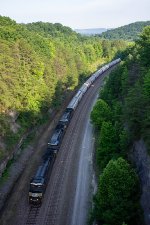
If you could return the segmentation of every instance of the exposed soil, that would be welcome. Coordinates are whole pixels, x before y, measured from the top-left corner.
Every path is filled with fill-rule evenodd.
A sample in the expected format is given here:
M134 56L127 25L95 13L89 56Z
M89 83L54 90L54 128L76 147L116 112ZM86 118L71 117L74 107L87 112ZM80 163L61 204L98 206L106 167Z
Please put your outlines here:
M150 225L150 157L147 151L145 144L143 140L139 140L134 143L132 154L132 159L134 162L136 166L137 170L140 180L142 192L141 199L141 205L143 209L145 222L146 225Z

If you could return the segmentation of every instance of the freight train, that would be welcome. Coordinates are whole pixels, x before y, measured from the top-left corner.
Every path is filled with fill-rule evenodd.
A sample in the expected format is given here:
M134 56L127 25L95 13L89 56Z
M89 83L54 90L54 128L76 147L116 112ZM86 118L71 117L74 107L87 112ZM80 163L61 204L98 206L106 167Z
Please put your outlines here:
M48 141L46 153L44 154L42 159L42 163L38 168L36 172L34 177L32 178L30 182L29 193L29 203L32 204L37 205L41 205L48 180L48 173L52 167L60 147L63 137L73 115L73 114L82 98L89 88L94 81L102 74L110 68L121 61L120 57L104 66L93 74L92 75L81 87L72 99L61 117L49 141Z

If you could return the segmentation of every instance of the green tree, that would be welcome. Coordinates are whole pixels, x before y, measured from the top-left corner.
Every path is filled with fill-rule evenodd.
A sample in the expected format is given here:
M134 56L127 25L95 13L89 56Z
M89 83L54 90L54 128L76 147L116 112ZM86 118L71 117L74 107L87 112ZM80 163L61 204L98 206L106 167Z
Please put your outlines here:
M149 65L150 67L150 60L149 62L150 56L150 26L146 26L148 27L145 27L141 35L140 34L140 38L137 42L139 49L140 56L141 58L142 64L148 67Z
M150 69L145 76L144 78L143 85L142 90L143 88L143 107L144 105L142 112L143 112L142 115L141 128L142 126L142 135L144 138L144 139L148 145L149 149L150 147L150 137L149 139L150 135Z
M134 87L133 87L129 89L127 97L125 99L125 103L123 109L124 107L124 118L127 122L128 120L128 126L130 131L130 135L131 135L133 140L134 139L140 138L141 134L141 122L142 116L144 112L144 104L142 95L142 91L140 82L137 82Z
M96 127L100 129L102 125L103 121L106 121L111 119L111 110L109 106L104 100L100 99L96 102L96 103L91 113L91 118L93 123Z
M100 177L99 182L98 189L95 200L95 211L97 220L103 221L104 224L115 225L120 225L124 222L131 225L140 225L141 221L138 214L139 212L138 198L139 196L139 187L137 175L136 175L134 170L130 168L129 164L123 158L119 158L116 160L111 160L108 164L104 170L102 175Z
M103 53L103 57L110 58L111 56L111 42L107 40L103 40L102 43Z
M102 99L107 102L109 106L113 106L112 105L114 101L115 100L120 101L122 97L121 84L122 83L121 79L121 75L123 71L123 67L122 66L118 66L116 70L112 71L111 75L109 77L108 82L107 80L106 84L102 90L100 94Z
M150 100L150 70L148 70L148 71L144 77L143 90L144 97L148 103L148 100Z
M37 126L48 117L48 109L59 108L63 103L64 99L70 96L71 92L84 82L89 75L96 70L98 66L107 60L102 58L103 51L101 38L95 37L83 37L75 32L70 28L57 23L56 24L39 22L27 24L19 24L7 17L0 16L0 119L2 122L0 127L2 135L5 140L3 146L8 147L7 138L9 135L9 143L13 144L26 130L33 126ZM13 110L18 116L15 121L17 129L15 134L12 126L13 118L9 115ZM110 48L112 47L110 43Z
M98 146L96 152L96 156L98 165L101 169L105 168L110 159L115 158L117 157L119 152L118 153L119 147L119 136L116 134L118 133L116 127L112 125L112 123L107 121L103 121L101 128L100 135L98 143Z

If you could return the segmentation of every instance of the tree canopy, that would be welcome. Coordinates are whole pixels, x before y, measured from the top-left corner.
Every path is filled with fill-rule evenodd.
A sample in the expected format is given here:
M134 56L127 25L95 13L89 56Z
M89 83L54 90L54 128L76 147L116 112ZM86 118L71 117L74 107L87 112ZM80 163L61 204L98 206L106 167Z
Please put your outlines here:
M107 31L106 31L99 35L101 37L107 39L114 39L118 40L119 39L128 40L132 41L138 39L139 37L139 35L142 31L145 26L149 26L150 25L150 21L146 21L144 22L138 22L132 23L124 26L118 27L120 28L111 29Z
M14 144L22 134L32 127L42 123L48 115L47 113L48 109L58 109L71 92L80 86L89 75L97 69L97 67L107 62L114 57L118 50L126 48L127 44L124 42L120 49L114 42L110 42L110 47L109 54L103 56L104 48L101 39L97 37L83 37L75 32L70 28L57 23L56 24L39 22L27 24L19 24L7 17L0 16L0 85L1 89L0 98L0 107L1 135L0 137L5 147L0 149L3 154L8 154L8 150L12 149ZM10 115L17 115L14 117Z
M129 164L122 158L118 158L117 160L111 160L106 167L100 177L99 182L98 189L95 200L97 202L95 211L97 220L101 221L105 224L114 225L121 225L124 221L128 224L140 224L140 220L139 220L137 200L139 196L138 181L137 175L135 174L134 170L130 168Z
M111 116L111 108L109 106L104 100L100 99L96 102L96 103L94 107L94 109L91 113L91 118L93 123L96 127L101 128L103 121L105 121L110 120Z
M92 121L96 129L96 159L98 171L103 173L100 180L95 202L95 217L103 223L101 224L117 224L119 225L125 223L134 225L135 224L143 224L142 219L138 217L139 214L142 218L142 211L137 207L139 204L139 195L134 194L134 190L133 186L128 180L131 176L129 166L128 169L129 175L123 174L123 173L127 164L125 160L129 160L130 150L132 147L135 140L143 139L144 140L148 150L150 149L150 138L149 140L150 132L150 65L149 61L150 33L150 26L144 27L144 29L139 38L135 43L135 45L125 50L123 54L123 59L119 66L111 73L100 93L100 97L95 105L91 114ZM103 116L102 112L105 104L111 113L109 119L107 116L108 114L106 110ZM126 200L124 197L124 193L129 195ZM104 102L99 108L99 102ZM136 219L136 214L139 219L139 223ZM129 187L125 181L130 183ZM122 165L124 169L120 171ZM125 158L120 160L119 157ZM122 192L122 197L120 198L119 194L121 195ZM122 180L126 177L126 181ZM125 189L122 191L123 185Z

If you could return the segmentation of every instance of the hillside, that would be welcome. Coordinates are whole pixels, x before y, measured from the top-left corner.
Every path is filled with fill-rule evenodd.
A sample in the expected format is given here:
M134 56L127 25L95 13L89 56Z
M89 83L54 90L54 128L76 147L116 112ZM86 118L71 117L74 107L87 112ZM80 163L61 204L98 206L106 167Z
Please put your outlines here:
M22 135L26 133L36 126L45 122L50 117L50 113L47 113L59 109L63 103L70 95L91 73L97 69L97 66L112 59L116 54L127 46L126 42L114 41L110 42L102 41L98 38L83 37L75 32L70 28L57 23L58 24L44 23L40 22L28 24L19 24L7 17L0 16L0 78L1 76L0 85L1 92L0 95L0 161L11 154L16 143L21 139Z
M150 68L150 26L146 26L139 38L136 42L135 46L129 48L124 52L124 56L121 63L116 70L112 72L100 93L100 97L95 105L91 114L91 119L96 129L96 161L100 176L97 193L94 198L94 203L95 207L92 215L98 222L101 221L105 224L118 225L123 225L127 224L131 225L140 225L144 224L142 211L140 208L140 201L143 209L146 223L145 224L149 224L149 190L148 186L150 181L148 175L150 171L149 163L150 157L148 154L150 149ZM133 161L136 166L136 171L133 167ZM141 188L142 186L142 193L140 198ZM140 179L138 182L138 175Z
M61 37L62 35L65 36L77 36L76 32L75 32L69 27L63 26L63 25L59 23L51 24L53 23L44 22L46 23L42 22L33 22L35 23L22 24L22 26L23 26L29 30L29 31L39 33L42 35L49 37Z
M147 22L138 22L132 23L128 25L122 26L118 28L109 30L105 32L100 35L101 38L110 39L120 39L129 40L131 41L139 38L139 35L142 31L144 27L150 25L150 21L145 21Z

